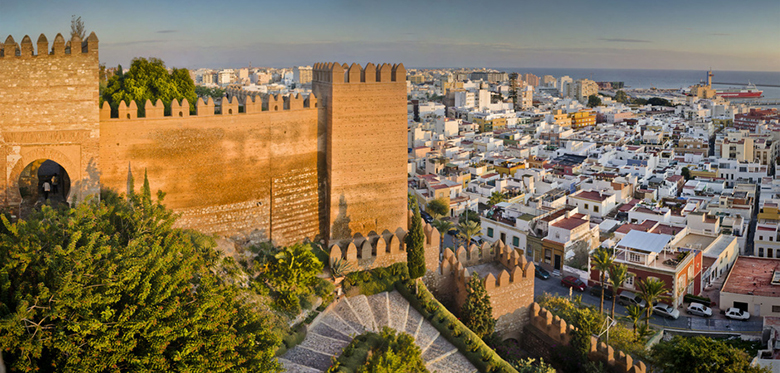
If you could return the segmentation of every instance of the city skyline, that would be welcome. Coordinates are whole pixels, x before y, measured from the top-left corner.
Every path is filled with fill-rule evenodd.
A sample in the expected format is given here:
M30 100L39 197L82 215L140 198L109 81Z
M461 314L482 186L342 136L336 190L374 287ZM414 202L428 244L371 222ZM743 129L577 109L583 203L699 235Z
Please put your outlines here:
M34 39L43 32L51 41L56 33L68 34L72 15L81 16L89 32L94 31L101 40L101 61L108 66L128 64L133 57L159 57L169 66L186 67L289 66L311 64L319 60L398 61L409 67L518 67L646 69L780 71L780 24L771 20L780 14L780 2L754 1L749 5L724 1L679 3L664 0L647 6L615 1L585 2L561 1L521 4L505 1L493 1L476 5L462 1L444 2L439 1L376 3L345 0L327 3L304 1L291 5L278 3L256 4L246 1L231 1L216 8L203 1L156 3L145 1L134 3L75 1L52 4L45 1L13 2L6 4L0 18L4 35L12 35L18 43L25 34Z

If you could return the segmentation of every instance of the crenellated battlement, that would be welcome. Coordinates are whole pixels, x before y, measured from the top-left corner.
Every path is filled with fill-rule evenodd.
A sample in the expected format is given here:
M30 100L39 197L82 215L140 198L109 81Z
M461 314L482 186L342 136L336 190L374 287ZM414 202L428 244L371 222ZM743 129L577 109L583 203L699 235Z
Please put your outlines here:
M212 98L199 98L195 104L195 112L192 116L205 117L219 115L225 116L236 115L258 114L268 112L289 111L309 109L316 109L317 98L312 94L304 99L301 94L283 96L270 94L264 95L241 95L234 93L221 99L221 105L217 106ZM117 112L118 116L113 116L111 108L106 101L100 108L100 121L117 120L150 119L186 117L191 116L189 103L186 99L174 100L171 105L170 115L165 115L165 105L159 98L154 104L148 99L144 105L145 116L139 116L138 105L134 100L128 105L125 101L120 102Z
M37 53L29 36L25 35L20 44L15 42L13 36L9 35L6 39L4 43L0 44L0 58L28 58L37 57L41 58L53 56L65 56L85 54L93 55L97 55L99 40L93 31L84 41L78 36L73 36L70 40L66 41L62 34L57 34L50 50L47 37L43 34L39 36L36 43Z
M379 83L402 82L406 82L406 70L402 63L392 65L385 63L378 66L372 63L367 63L364 68L360 64L354 63L351 65L345 64L336 63L315 63L312 72L312 80L318 82L324 82L333 84L346 83Z
M534 302L530 307L529 312L530 321L529 326L533 327L549 339L548 344L557 345L570 345L574 333L577 329L559 317L553 315L550 311L543 308L537 303ZM615 352L614 348L602 342L599 342L596 337L590 336L590 349L588 353L588 358L593 361L601 361L613 368L613 371L620 373L645 373L647 370L646 365L640 361L635 362L631 356L621 351Z

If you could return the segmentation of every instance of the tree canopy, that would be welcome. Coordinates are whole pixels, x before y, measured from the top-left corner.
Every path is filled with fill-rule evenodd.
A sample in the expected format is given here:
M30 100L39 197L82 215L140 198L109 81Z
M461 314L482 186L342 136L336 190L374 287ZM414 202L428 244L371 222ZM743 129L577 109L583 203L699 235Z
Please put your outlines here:
M410 278L417 279L423 276L426 273L425 262L424 244L425 238L422 226L422 221L420 213L416 203L415 203L413 207L414 214L409 227L409 231L405 238L406 249L407 253L407 264Z
M78 36L84 42L86 35L86 31L85 26L80 16L72 15L71 24L71 31L70 35L72 39L73 36Z
M449 214L449 205L448 201L442 198L434 199L429 202L426 207L426 211L435 219L439 219Z
M219 276L225 262L214 248L214 240L195 232L172 228L176 217L160 203L162 194L153 202L146 182L143 193L130 195L129 200L110 192L103 192L100 202L88 201L75 208L56 210L46 205L27 220L11 223L3 216L0 237L0 349L9 371L72 372L158 372L255 371L259 366L268 371L280 371L273 354L280 340L272 332L267 313L259 312L245 297L242 289Z
M490 302L490 298L478 273L473 272L466 288L467 294L466 300L461 309L461 317L465 325L481 338L489 336L494 332L496 321L493 317L492 308Z
M597 106L601 106L602 102L601 98L597 95L590 95L588 98L587 106L592 108Z
M627 104L630 103L630 99L626 93L622 90L618 90L615 95L614 98L616 102Z
M769 372L768 369L750 365L752 358L744 351L729 345L723 341L701 336L689 337L675 336L669 341L661 341L651 348L651 364L661 371L667 372L708 373L718 373L735 372L754 373Z
M669 101L665 99L658 97L653 97L647 100L647 104L649 104L655 106L673 106L673 104Z
M396 334L396 331L385 326L380 334L383 342L378 349L373 350L365 365L360 368L359 373L384 373L407 372L427 373L429 371L425 367L425 363L421 356L421 351L411 335L402 332Z
M101 99L110 104L112 111L116 111L121 101L129 105L131 101L136 101L140 115L145 113L144 106L147 99L154 103L159 99L165 106L165 113L170 115L170 107L173 100L181 101L186 98L189 104L189 111L194 110L197 97L194 84L187 69L172 68L170 74L162 60L155 58L135 58L127 71L123 73L119 72L110 78L104 91Z

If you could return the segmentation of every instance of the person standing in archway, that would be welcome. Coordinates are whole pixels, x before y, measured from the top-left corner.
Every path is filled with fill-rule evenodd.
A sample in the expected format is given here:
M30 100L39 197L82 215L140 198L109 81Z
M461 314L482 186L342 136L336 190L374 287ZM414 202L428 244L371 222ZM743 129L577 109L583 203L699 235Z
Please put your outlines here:
M58 194L58 181L59 181L56 173L52 176L51 180L52 192L54 195Z
M43 187L44 199L46 201L48 201L49 193L51 190L51 186L48 180L43 183Z

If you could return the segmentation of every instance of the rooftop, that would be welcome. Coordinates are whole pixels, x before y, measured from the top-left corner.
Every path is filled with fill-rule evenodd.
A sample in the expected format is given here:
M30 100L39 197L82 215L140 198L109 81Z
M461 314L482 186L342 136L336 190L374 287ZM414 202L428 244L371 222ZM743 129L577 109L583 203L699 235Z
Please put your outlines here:
M717 237L701 235L699 234L690 233L685 235L681 240L674 244L675 247L680 248L689 249L704 250L710 246L717 238Z
M648 252L660 253L673 237L669 235L649 233L637 230L632 230L620 241L618 242L618 246L620 246L631 249L635 249Z
M721 291L729 293L776 297L780 297L780 286L771 284L772 279L775 271L780 271L780 260L768 258L749 257L739 256L734 264L732 269L725 282Z
M571 196L571 197L575 198L579 198L594 201L601 202L605 200L611 196L611 194L602 193L598 191L580 191Z
M552 226L568 230L574 229L584 224L589 224L588 220L583 219L580 217L573 216L568 218L562 219L552 224Z

